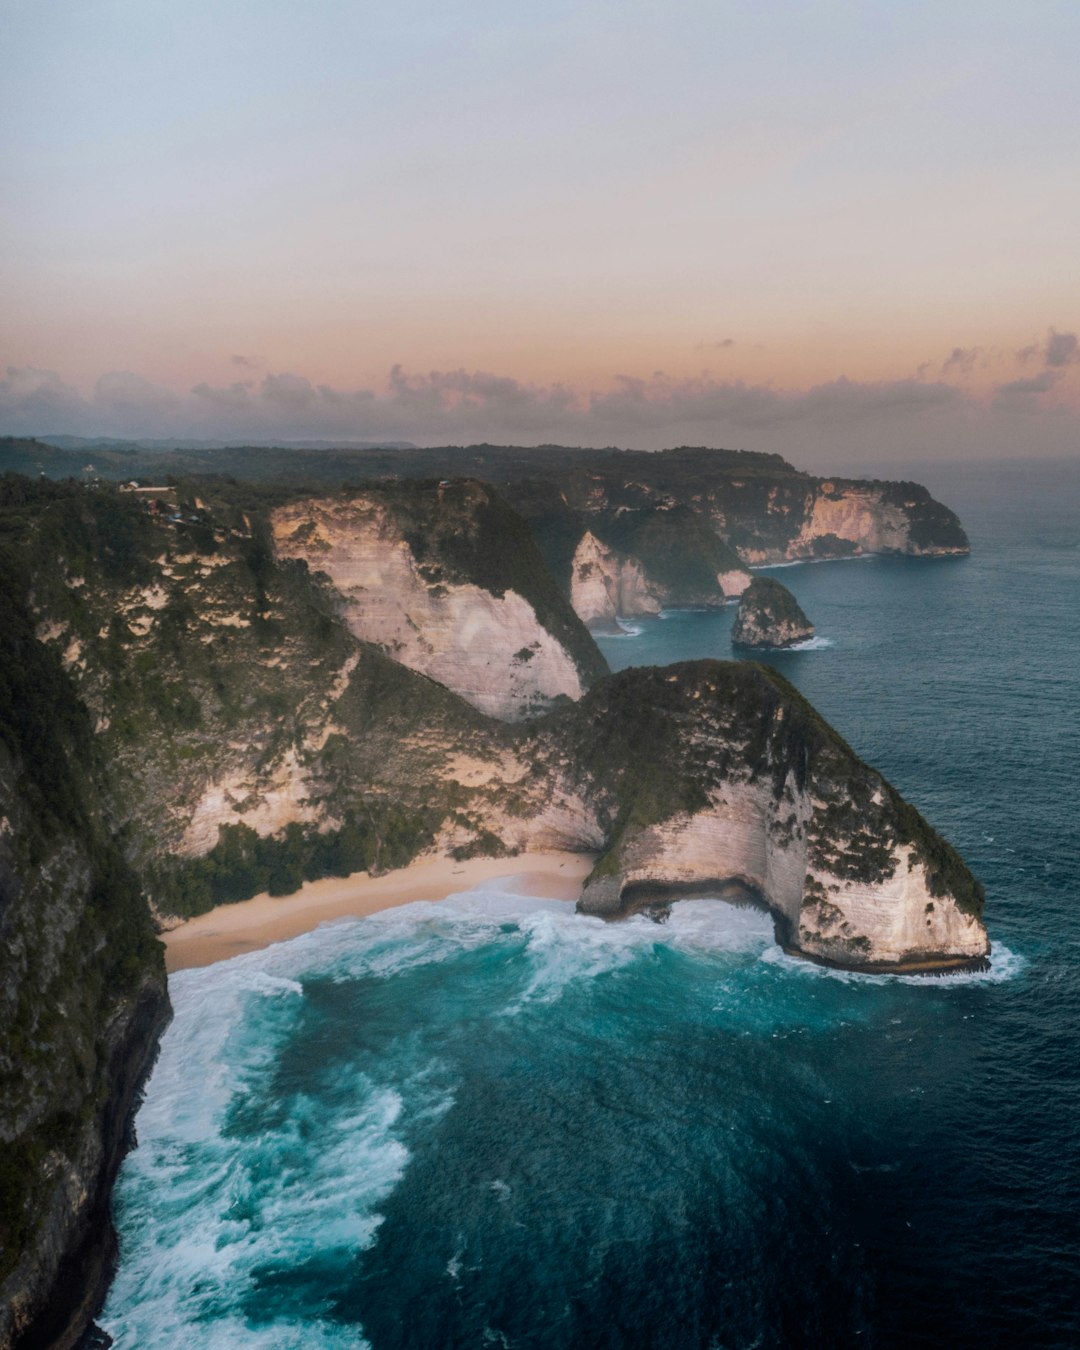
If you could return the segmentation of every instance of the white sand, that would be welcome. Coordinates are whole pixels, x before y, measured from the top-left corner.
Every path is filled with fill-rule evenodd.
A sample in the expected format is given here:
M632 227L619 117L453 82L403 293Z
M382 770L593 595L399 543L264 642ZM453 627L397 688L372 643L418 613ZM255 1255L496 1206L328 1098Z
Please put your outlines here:
M359 917L419 900L436 901L496 878L514 878L514 889L526 894L574 901L579 897L583 880L593 866L592 855L554 852L521 855L515 858L479 859L459 863L447 858L421 859L403 869L375 878L366 873L305 883L295 895L274 898L264 893L246 901L219 906L164 933L167 971L203 966L300 935L325 922L346 917Z

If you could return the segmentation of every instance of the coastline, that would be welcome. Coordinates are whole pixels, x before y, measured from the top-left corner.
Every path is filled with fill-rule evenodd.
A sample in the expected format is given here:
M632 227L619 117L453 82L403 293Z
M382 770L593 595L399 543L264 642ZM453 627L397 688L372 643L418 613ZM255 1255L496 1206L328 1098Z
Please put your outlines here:
M486 858L458 862L444 857L418 859L406 867L374 878L364 871L345 878L327 878L305 883L292 896L272 897L266 892L244 901L221 905L162 934L167 973L204 966L296 937L326 922L348 917L360 917L416 901L436 901L496 879L514 877L523 893L553 899L577 900L594 860L591 854L550 851L494 859Z

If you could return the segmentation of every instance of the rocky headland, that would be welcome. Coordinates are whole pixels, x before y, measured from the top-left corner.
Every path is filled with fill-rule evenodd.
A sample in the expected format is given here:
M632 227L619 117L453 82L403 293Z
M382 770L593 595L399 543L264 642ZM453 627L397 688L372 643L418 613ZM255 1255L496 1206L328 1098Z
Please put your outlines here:
M151 914L185 916L263 892L292 894L306 879L392 871L419 857L492 858L556 848L598 856L580 897L583 911L613 917L696 893L739 895L769 908L789 951L855 969L950 969L986 958L982 889L953 849L774 672L750 663L698 662L610 675L574 606L572 563L579 558L578 605L595 610L728 593L719 578L745 568L691 506L599 507L583 553L575 509L559 507L561 576L548 560L558 531L532 529L485 483L435 479L340 487L180 480L156 494L8 476L0 481L4 664L0 673L0 935L4 940L1 1004L0 1347L85 1322L108 1262L107 1199L134 1099L169 1009Z
M491 483L527 522L553 578L585 623L602 626L669 607L723 605L737 599L751 579L748 567L784 562L855 557L867 554L940 557L968 553L969 541L956 515L918 483L816 476L798 470L778 455L684 446L656 453L547 446L531 448L498 446L287 449L281 447L145 448L136 443L95 443L79 451L67 437L57 444L0 438L0 468L36 475L125 479L142 476L227 474L266 484L303 481L329 488L386 478L469 477Z
M770 650L788 648L813 637L815 630L790 591L772 577L756 577L743 593L732 631L732 640L735 645L749 649Z

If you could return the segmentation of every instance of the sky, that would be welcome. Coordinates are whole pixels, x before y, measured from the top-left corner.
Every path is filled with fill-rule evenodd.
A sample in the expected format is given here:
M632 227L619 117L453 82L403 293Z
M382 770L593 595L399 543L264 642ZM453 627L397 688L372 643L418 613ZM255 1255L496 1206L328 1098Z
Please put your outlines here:
M0 434L539 443L636 446L707 444L780 452L809 468L900 459L1080 454L1080 6L1073 0L689 0L506 4L506 0L0 0Z

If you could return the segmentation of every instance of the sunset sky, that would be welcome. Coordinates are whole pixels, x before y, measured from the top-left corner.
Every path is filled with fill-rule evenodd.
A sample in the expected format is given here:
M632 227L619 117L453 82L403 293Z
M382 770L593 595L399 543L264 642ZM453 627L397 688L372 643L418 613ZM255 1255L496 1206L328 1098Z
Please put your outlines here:
M659 446L688 442L773 450L821 468L882 458L1080 453L1080 4L986 0L670 0L665 4L483 0L168 0L0 0L5 75L0 95L0 433L541 442Z

